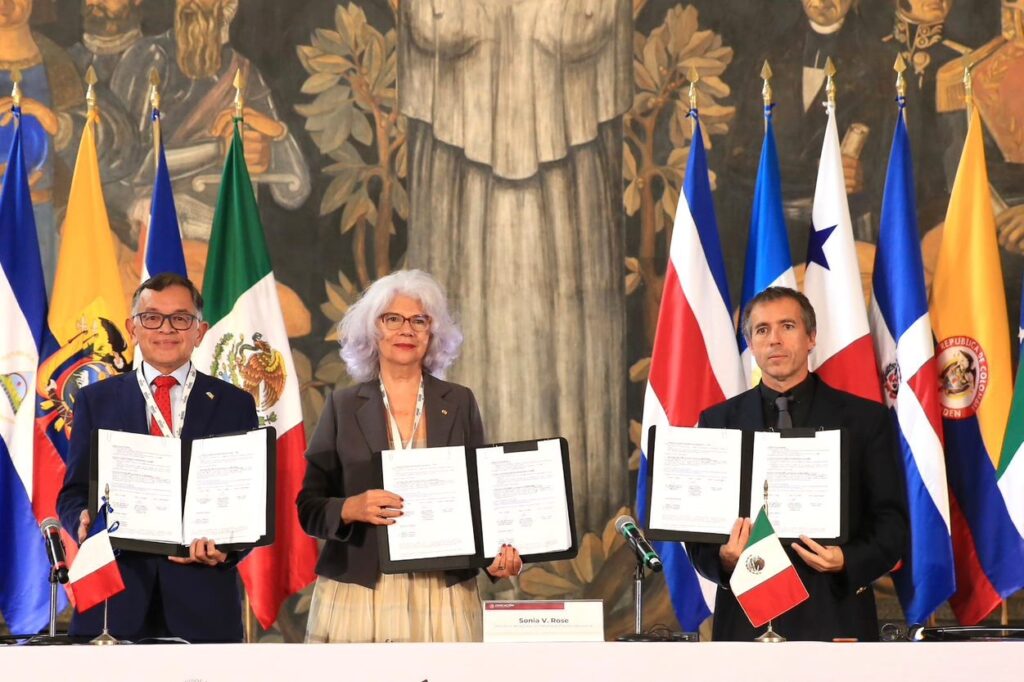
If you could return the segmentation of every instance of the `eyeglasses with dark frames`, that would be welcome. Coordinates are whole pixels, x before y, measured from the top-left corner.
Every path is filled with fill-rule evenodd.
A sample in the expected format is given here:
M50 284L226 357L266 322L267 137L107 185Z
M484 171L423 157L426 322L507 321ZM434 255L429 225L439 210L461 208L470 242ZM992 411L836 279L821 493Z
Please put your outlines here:
M416 332L424 332L430 330L431 318L427 315L422 314L407 317L397 313L389 312L381 315L379 318L385 329L393 331L401 329L407 321L410 325L411 329Z
M198 319L196 315L185 313L177 312L169 314L163 314L158 312L148 311L135 314L134 316L145 329L152 330L158 330L163 327L164 322L168 321L172 329L179 331L187 331L195 324Z

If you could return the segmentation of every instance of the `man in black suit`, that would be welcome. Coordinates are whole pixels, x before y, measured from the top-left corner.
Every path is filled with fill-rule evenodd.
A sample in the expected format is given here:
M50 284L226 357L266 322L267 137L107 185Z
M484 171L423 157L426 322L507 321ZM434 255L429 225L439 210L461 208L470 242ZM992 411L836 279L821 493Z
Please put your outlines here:
M763 375L760 385L703 412L699 426L763 431L767 428L807 427L842 430L841 445L849 460L849 539L841 546L824 546L804 536L785 549L811 597L773 622L776 630L789 639L830 641L836 639L878 640L878 625L871 582L897 566L909 538L903 475L890 418L884 406L832 388L808 371L807 358L815 343L816 325L814 311L804 294L784 287L770 287L752 299L744 312L741 326ZM751 519L738 518L725 545L691 543L686 547L697 571L718 585L713 630L714 640L752 641L759 633L751 625L728 586L733 569L750 536Z
M90 444L96 428L192 439L253 429L259 425L253 397L230 384L196 371L190 359L210 325L202 320L203 299L193 283L182 276L167 273L150 278L139 287L133 298L132 315L125 324L143 359L138 369L85 387L77 396L66 477L58 499L58 510L65 529L82 543L91 521L88 499ZM126 590L109 600L109 631L116 637L135 641L156 637L177 637L193 642L242 641L242 627L237 565L243 553L221 551L213 539L201 538L191 542L189 558L167 557L124 550L116 557ZM102 628L103 608L98 607L73 615L69 634L80 636L97 635Z

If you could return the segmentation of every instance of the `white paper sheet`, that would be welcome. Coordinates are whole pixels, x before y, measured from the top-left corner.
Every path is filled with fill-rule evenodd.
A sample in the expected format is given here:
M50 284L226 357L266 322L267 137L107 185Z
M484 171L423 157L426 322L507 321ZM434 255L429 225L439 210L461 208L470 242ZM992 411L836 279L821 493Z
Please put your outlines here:
M109 523L119 522L116 534L117 538L163 542L180 543L182 534L181 481L181 462L180 443L178 439L100 429L98 437L97 462L97 477L99 494L102 498L106 485L110 487L110 503L114 510L108 514ZM90 510L91 515L95 516L95 510Z
M737 518L742 464L742 434L741 430L658 426L655 432L655 447L651 475L652 489L649 527L655 529L707 533L729 533Z
M242 434L216 437L193 441L192 445L184 512L182 542L187 545L197 538L209 538L220 544L255 542L266 533L267 439L265 431L260 430Z
M764 501L764 481L768 481L768 516L778 536L788 538L804 535L814 538L837 538L841 531L841 447L840 430L816 432L814 438L781 438L777 432L759 432L755 434L753 450L750 517L754 518Z
M387 529L390 557L394 561L440 557L472 555L476 552L469 492L465 448L460 447L422 448L407 450L386 450L382 452L383 487L403 498L403 514Z
M476 457L484 553L490 556L496 555L504 543L513 544L521 554L535 554L568 550L571 546L571 534L560 440L538 441L536 450L507 453L500 446L476 449Z

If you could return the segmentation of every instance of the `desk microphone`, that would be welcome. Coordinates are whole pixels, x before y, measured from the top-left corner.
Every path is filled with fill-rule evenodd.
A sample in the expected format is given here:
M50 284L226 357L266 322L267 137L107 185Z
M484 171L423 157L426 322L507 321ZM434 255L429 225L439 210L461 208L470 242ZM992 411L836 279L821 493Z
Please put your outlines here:
M68 582L68 571L65 550L60 534L61 526L58 520L52 517L47 517L42 523L40 528L47 547L50 564L56 574L58 582L64 584Z
M637 526L635 520L630 516L624 515L615 520L615 527L618 532L623 535L639 559L650 570L656 572L661 571L663 567L662 562L655 551L643 535L641 531Z

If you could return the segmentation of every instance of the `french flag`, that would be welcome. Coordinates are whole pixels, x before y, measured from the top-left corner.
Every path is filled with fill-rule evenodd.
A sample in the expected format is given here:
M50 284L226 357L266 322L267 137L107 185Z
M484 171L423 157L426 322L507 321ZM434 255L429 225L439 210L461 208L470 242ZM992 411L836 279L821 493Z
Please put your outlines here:
M80 547L69 569L69 580L77 611L82 613L123 591L125 587L110 542L107 513L110 509L105 496L86 537Z
M955 592L955 583L950 511L942 436L942 412L939 396L939 383L918 232L911 151L903 114L905 103L901 96L886 179L873 277L873 291L870 319L874 345L882 372L883 396L897 430L906 479L911 541L900 569L891 574L908 623L922 623Z
M797 284L792 262L783 208L779 165L772 120L773 104L764 107L765 131L754 194L740 305L740 311L744 310L749 301L768 287L781 286L796 289ZM760 371L740 329L738 340L743 368L747 387L753 387L760 382Z
M834 103L827 104L827 124L820 160L812 211L812 218L803 291L815 309L817 321L816 344L809 357L810 368L832 387L881 403L881 396L875 353L870 333L860 273L845 188L840 147L835 118Z
M717 224L714 212L702 132L695 109L691 114L695 123L683 191L678 201L644 404L641 457L638 479L637 514L645 526L649 517L646 498L648 463L645 453L650 426L696 426L701 411L743 391L743 376L737 346L728 341L736 336ZM664 565L664 573L677 619L684 630L695 630L712 613L716 586L695 573L682 543L660 542L656 546Z
M154 108L153 115L153 135L157 139L156 150L156 171L150 209L150 222L145 242L141 281L145 281L155 274L170 272L188 277L179 224L173 197L172 187L162 141L159 130L160 115L159 110Z

